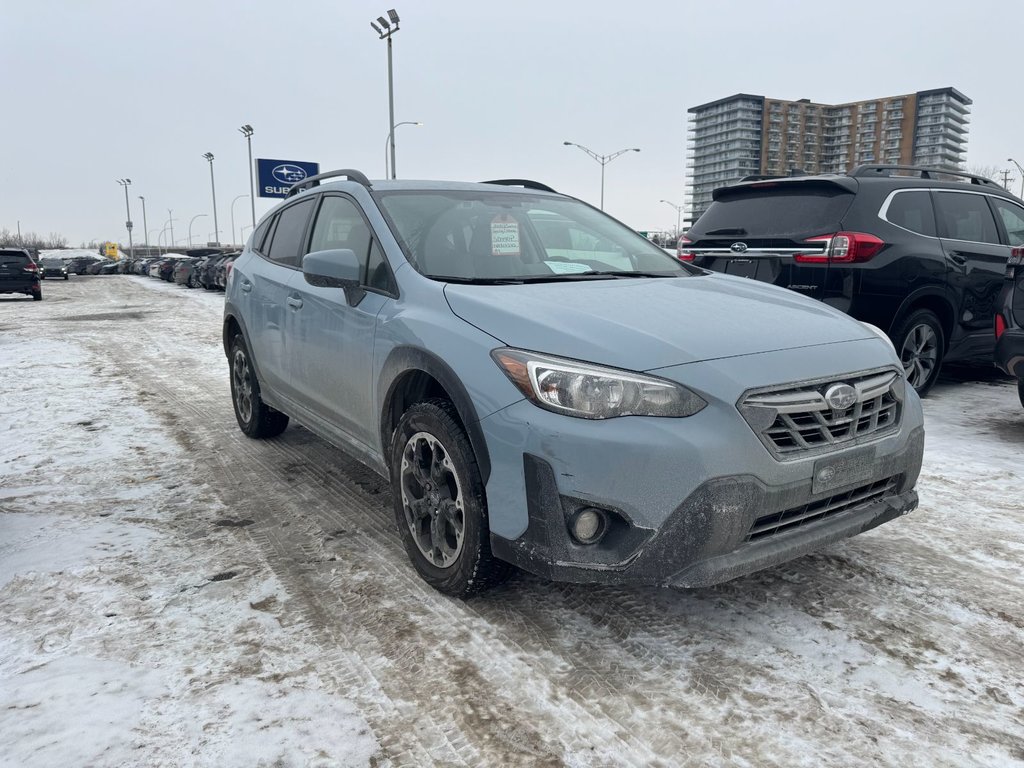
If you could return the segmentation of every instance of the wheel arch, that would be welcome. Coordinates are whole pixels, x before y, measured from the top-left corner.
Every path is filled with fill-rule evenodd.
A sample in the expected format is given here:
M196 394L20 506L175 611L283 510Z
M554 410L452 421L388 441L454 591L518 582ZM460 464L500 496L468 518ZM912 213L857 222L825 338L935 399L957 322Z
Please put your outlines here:
M945 293L936 288L930 288L913 293L905 299L896 313L887 330L890 337L909 315L918 310L925 309L932 311L939 319L942 326L943 336L943 351L948 350L954 327L955 319L953 304Z
M414 404L436 397L447 399L453 404L475 454L482 481L486 485L490 471L489 455L475 406L466 388L450 366L436 355L415 347L398 347L391 352L381 370L377 391L385 393L380 402L380 415L379 428L382 452L386 464L390 467L390 447L393 434L403 413Z

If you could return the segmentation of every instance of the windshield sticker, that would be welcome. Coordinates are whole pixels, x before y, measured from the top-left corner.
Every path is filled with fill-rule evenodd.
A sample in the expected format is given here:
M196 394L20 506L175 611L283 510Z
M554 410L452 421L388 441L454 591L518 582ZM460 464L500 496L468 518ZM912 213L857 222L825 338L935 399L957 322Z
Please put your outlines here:
M592 270L588 265L573 262L557 261L544 261L544 264L550 268L554 274L568 274L585 273Z
M494 217L490 223L492 252L492 256L519 256L521 252L520 247L520 236L519 225L513 217L503 214Z

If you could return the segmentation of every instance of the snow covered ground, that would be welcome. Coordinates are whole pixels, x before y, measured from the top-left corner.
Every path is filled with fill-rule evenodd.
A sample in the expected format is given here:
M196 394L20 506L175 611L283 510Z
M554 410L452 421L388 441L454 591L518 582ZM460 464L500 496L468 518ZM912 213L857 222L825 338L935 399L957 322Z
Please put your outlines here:
M557 585L522 574L494 593L465 603L441 597L416 578L394 532L386 483L298 426L269 442L247 441L234 425L219 334L221 297L131 275L46 281L42 303L0 299L0 766L719 765L1024 765L1024 414L1008 381L968 373L941 383L925 403L928 443L919 511L837 547L719 587L688 592Z

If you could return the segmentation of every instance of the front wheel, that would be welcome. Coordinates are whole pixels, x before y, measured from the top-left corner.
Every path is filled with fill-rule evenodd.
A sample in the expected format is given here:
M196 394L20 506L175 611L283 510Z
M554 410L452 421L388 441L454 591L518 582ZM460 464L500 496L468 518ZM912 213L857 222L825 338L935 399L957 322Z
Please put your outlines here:
M944 335L941 323L934 313L925 308L914 312L903 321L892 336L894 345L903 365L907 381L911 384L920 396L924 397L937 380L945 350Z
M421 577L437 590L453 596L465 598L479 593L503 581L511 571L511 566L493 557L490 549L486 502L481 476L473 450L453 405L448 400L432 399L412 406L401 417L391 445L391 481L396 520L407 554Z
M267 438L280 435L286 428L290 419L287 415L275 410L264 404L261 398L258 380L242 335L238 333L233 337L229 351L231 392L234 410L238 424L243 433L252 438Z

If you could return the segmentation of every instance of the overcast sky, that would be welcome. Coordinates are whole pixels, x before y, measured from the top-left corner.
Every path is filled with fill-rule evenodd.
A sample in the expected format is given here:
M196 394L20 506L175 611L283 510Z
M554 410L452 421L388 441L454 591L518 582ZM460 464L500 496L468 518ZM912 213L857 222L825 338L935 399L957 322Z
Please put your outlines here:
M382 178L388 129L386 49L368 23L394 4L403 21L394 41L396 121L423 121L397 131L397 171L401 178L476 180L504 177L532 178L597 204L600 191L600 165L563 140L581 143L602 154L639 146L606 166L606 210L637 229L671 229L677 214L660 199L682 202L688 107L738 92L836 103L953 86L973 99L967 165L1007 167L1008 156L1024 160L1024 103L1018 91L1024 6L1019 0L962 2L935 0L629 2L532 0L510 2L391 0L216 1L0 0L0 69L4 100L0 132L0 227L66 235L73 244L92 239L126 240L123 192L114 179L129 176L135 235L144 240L139 195L144 195L153 242L173 209L175 238L184 244L191 218L197 244L214 233L206 151L214 152L221 240L231 240L230 203L250 190L241 124L252 123L254 157L318 161L324 170L348 166ZM250 222L247 198L235 204L235 229ZM257 198L257 218L273 204Z

